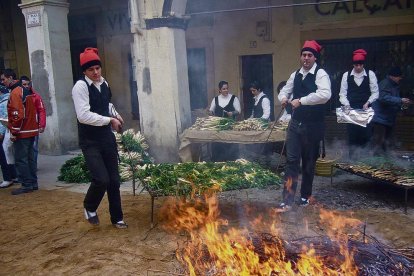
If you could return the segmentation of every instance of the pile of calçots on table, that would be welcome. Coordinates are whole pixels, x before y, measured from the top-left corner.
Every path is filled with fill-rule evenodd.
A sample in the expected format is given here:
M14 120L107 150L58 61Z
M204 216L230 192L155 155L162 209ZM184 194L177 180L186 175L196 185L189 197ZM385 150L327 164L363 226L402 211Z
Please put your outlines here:
M133 178L140 180L148 191L157 195L188 195L201 194L208 191L224 191L249 188L262 188L272 185L280 185L281 179L279 176L261 167L257 164L243 159L229 162L196 162L169 164L153 164L153 160L147 152L148 146L143 135L130 129L121 134L117 134L116 137L120 159L119 170L122 181L127 181ZM86 165L83 155L82 154L67 161L61 168L58 180L67 182L76 183L90 182L91 178Z

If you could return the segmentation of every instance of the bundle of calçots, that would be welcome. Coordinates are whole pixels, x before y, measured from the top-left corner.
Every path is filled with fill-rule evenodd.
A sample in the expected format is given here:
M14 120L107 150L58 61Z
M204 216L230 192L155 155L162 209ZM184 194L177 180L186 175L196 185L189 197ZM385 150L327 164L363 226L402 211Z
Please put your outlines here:
M202 130L218 130L216 131L223 130L227 130L232 129L232 127L235 122L232 118L228 118L212 116L207 116L209 117L205 117L197 118L196 121L192 127L191 125L191 129Z
M261 118L250 118L248 119L234 123L233 130L243 131L250 130L265 130L269 128L269 121Z
M142 166L137 172L137 176L144 184L149 191L157 195L187 195L202 194L208 191L224 191L248 188L263 188L272 185L280 185L281 181L280 177L273 173L262 168L258 165L242 159L232 162L210 162L167 164L150 164Z
M196 122L189 129L198 130L214 130L219 131L224 130L247 131L261 131L266 130L272 127L276 130L280 130L283 131L287 129L288 123L286 122L281 122L275 123L265 119L259 118L251 118L241 121L236 121L230 118L226 118L212 116L197 118Z
M134 173L140 165L148 164L154 162L147 152L148 146L143 135L139 132L135 132L132 128L120 134L115 134L118 147L118 153L120 158L119 169L121 181L127 181L131 179ZM76 157L69 160L64 163L60 170L60 175L58 176L58 180L72 183L83 183L91 181L91 177L87 168L83 154L81 154Z

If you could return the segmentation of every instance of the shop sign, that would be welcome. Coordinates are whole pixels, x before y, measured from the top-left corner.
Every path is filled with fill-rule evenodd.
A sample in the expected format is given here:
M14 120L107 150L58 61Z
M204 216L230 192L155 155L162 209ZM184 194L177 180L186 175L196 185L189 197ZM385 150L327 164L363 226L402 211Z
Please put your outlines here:
M295 9L295 19L300 23L319 21L326 21L354 19L377 17L396 16L410 15L414 14L414 0L365 0L343 1L327 4L326 5L324 0L315 0L316 4L305 7L300 7ZM300 0L296 0L296 3L300 3Z

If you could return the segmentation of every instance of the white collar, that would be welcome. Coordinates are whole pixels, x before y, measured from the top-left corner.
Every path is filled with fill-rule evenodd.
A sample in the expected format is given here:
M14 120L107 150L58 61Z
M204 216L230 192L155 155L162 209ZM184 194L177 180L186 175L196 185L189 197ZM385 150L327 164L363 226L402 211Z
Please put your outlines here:
M261 94L259 94L256 96L253 97L256 99L260 99L264 94L262 90L260 93Z
M350 75L359 76L367 76L366 70L364 68L363 71L360 73L356 73L354 70L353 68L350 74Z
M308 71L306 71L302 66L299 72L300 73L303 75L307 74L308 73L314 74L317 66L317 63L315 62L311 69Z
M104 78L101 76L99 81L97 82L95 82L89 78L85 75L85 79L89 86L93 83L94 84L99 86L105 82L106 82Z

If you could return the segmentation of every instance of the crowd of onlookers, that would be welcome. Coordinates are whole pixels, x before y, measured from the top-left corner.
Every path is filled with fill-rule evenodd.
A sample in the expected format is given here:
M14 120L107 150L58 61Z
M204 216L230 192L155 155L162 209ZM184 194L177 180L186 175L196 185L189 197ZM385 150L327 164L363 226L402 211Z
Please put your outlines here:
M26 76L17 79L15 72L11 69L5 69L1 74L0 97L0 118L2 121L0 128L0 139L1 143L0 152L0 164L3 176L3 181L0 185L0 188L6 188L16 183L21 183L21 187L11 191L12 195L17 195L31 192L38 190L37 173L37 162L39 133L44 131L46 124L46 113L42 98L32 87L30 78Z

